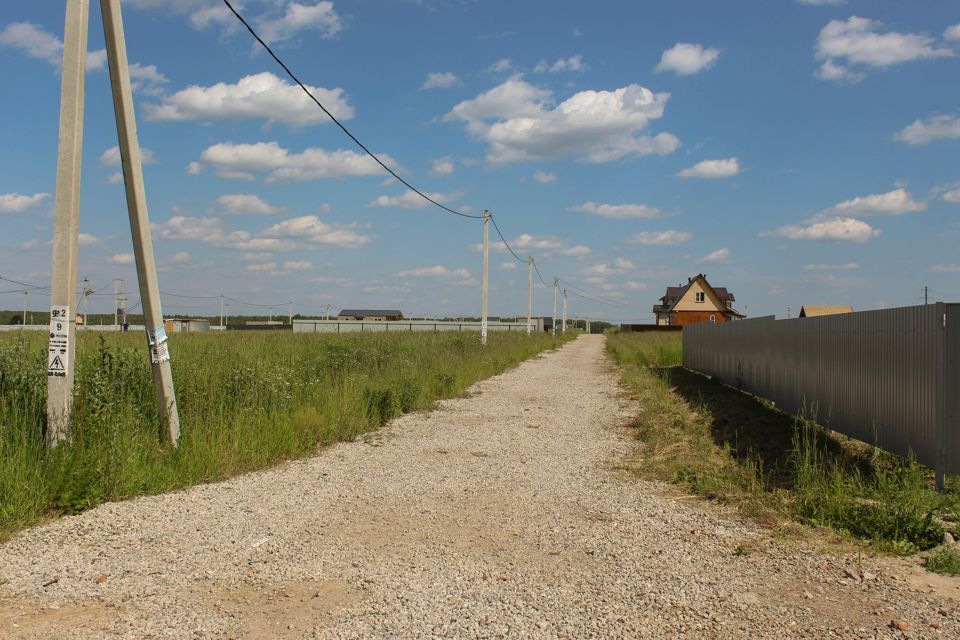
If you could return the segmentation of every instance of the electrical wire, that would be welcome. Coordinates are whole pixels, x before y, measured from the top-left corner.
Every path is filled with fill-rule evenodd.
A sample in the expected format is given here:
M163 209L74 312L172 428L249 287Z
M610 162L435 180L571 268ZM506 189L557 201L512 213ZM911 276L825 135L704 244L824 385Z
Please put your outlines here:
M484 216L464 213L451 208L437 201L416 188L384 163L371 151L332 114L313 94L261 38L245 19L232 5L228 0L222 0L226 6L273 59L302 90L346 135L369 156L395 178L409 189L427 201L443 210L461 217L479 219Z
M493 215L491 215L490 218L496 231L504 245L513 256L516 259L521 262L526 262L526 260L520 257L513 249L509 244L503 234L500 230Z
M23 282L2 276L0 276L0 281L5 281L28 288L32 290L49 290L50 288L45 286L35 285Z
M554 285L549 284L545 281L540 273L535 259L532 262L535 271L538 277L542 284L546 287L551 287Z

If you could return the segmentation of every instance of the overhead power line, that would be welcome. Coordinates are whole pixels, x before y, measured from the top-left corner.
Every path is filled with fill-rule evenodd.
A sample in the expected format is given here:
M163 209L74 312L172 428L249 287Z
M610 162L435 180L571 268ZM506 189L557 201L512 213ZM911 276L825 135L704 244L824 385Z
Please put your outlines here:
M228 0L222 0L227 7L257 41L283 70L324 113L360 148L390 174L409 189L427 201L447 212L466 218L482 219L484 215L477 215L460 212L437 201L415 187L389 167L375 154L371 151L332 114L313 94L307 87L273 51L270 47L256 32L245 19L232 5Z
M533 266L538 278L545 287L550 287L554 285L549 284L545 281L540 273L537 265L536 260L533 260Z
M513 256L515 258L519 261L524 262L525 264L526 260L520 257L514 250L507 241L496 222L495 218L491 214L491 221L497 233L501 240L504 245Z

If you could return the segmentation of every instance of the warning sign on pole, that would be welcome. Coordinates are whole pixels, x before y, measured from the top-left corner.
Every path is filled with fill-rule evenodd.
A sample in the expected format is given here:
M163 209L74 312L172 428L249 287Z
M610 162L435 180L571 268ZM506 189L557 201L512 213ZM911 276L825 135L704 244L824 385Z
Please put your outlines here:
M48 364L47 375L55 377L66 377L69 364L69 324L70 320L69 307L65 305L56 305L51 307L48 350Z

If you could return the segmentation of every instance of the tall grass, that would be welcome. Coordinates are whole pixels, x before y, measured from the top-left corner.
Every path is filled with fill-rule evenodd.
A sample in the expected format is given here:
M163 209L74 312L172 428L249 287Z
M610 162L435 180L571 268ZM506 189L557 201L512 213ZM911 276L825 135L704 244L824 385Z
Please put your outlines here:
M277 333L179 334L171 337L172 364L182 427L180 446L175 450L161 443L153 383L142 335L80 333L77 350L73 432L71 444L48 453L43 438L46 399L45 334L37 332L0 335L0 538L47 515L76 512L106 501L163 491L220 478L306 454L322 446L373 430L401 413L431 407L436 400L461 394L473 382L497 373L572 337L491 333L488 348L481 348L477 334L378 334L330 335Z
M960 495L955 491L935 492L931 472L913 462L821 428L812 416L792 416L776 410L769 403L675 366L680 362L680 335L620 334L608 337L608 352L622 368L624 382L638 395L644 409L634 422L643 445L642 454L631 466L641 474L682 484L695 493L739 506L745 514L772 523L788 519L819 526L826 526L889 553L910 554L933 548L942 542L944 531L960 532ZM957 478L948 478L949 485L954 487Z

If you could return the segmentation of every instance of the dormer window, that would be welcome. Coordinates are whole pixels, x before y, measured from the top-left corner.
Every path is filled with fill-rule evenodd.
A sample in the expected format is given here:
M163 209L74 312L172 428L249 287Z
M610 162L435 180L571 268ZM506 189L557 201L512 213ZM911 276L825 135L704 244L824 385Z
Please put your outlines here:
M696 301L697 303L701 303L705 302L705 293L703 292L696 292Z

